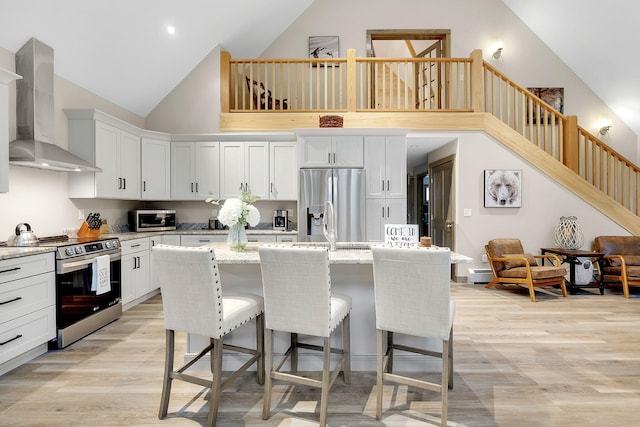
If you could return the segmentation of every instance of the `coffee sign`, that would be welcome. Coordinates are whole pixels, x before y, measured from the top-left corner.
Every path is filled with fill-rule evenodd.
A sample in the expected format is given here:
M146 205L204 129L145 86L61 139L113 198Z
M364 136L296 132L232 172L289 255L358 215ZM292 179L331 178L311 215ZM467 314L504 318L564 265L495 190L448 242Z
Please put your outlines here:
M419 240L419 227L415 224L385 224L385 246L394 247L413 247L418 246Z

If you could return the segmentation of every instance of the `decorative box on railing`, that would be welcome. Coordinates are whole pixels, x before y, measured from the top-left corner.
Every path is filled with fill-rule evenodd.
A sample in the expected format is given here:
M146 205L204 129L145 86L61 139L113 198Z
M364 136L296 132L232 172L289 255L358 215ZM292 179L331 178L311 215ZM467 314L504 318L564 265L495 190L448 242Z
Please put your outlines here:
M319 127L324 128L343 128L343 117L336 115L326 115L324 116L320 116L319 121Z

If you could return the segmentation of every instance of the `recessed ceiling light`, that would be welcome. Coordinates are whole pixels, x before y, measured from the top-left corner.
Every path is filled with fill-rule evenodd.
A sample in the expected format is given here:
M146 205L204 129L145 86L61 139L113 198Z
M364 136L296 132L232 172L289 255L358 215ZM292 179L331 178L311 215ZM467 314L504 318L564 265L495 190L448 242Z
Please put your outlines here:
M174 35L176 30L174 26L170 25L167 26L167 31L169 35Z

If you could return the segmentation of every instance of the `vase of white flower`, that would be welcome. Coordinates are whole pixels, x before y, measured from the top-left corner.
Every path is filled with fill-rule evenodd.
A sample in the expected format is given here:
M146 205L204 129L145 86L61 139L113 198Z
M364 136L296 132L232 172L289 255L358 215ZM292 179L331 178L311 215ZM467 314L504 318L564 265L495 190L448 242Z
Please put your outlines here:
M260 198L258 196L254 196L249 192L243 192L240 197L226 200L222 206L218 214L218 221L224 225L229 227L229 232L227 242L231 250L238 251L244 251L247 243L247 237L245 228L247 224L250 226L256 226L260 220L260 212L252 204ZM210 198L205 201L214 204L218 204L220 202Z

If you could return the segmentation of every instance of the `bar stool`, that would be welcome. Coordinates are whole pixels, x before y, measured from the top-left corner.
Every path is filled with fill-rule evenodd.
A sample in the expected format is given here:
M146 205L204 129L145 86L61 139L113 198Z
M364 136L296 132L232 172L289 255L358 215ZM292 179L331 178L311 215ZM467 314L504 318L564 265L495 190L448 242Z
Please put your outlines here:
M259 385L264 383L263 325L263 297L247 293L223 293L215 254L213 248L155 245L151 251L161 287L166 335L165 364L161 402L159 412L159 419L164 418L167 414L172 383L176 379L210 388L211 392L208 425L215 426L221 392L256 361ZM210 343L193 359L177 370L174 370L174 352L175 330L210 337ZM223 337L254 318L256 319L256 349L251 349L223 344ZM222 382L222 363L223 349L239 352L251 355L249 359L226 379ZM212 379L210 380L185 373L188 368L210 352Z
M373 256L377 344L377 369L376 418L380 421L382 413L383 385L385 380L441 393L441 426L447 426L447 388L453 388L453 322L455 311L455 302L450 297L450 251L446 248L398 248L372 247ZM392 373L394 349L442 358L442 376L439 384ZM441 352L394 343L394 333L398 333L440 340L442 347ZM385 331L387 336L387 345L385 350L383 343Z
M343 371L345 383L350 383L351 376L350 361L350 313L352 306L350 297L333 293L331 287L328 253L327 248L313 248L261 246L259 252L261 263L265 309L265 381L263 405L263 420L270 417L272 379L322 388L319 426L326 426L328 395L329 391L340 371ZM317 380L297 374L297 348L311 349L323 352L322 380ZM273 368L273 352L274 330L290 333L291 344L275 368ZM331 348L331 336L333 331L342 322L342 349ZM307 344L298 341L298 334L323 337L324 341L322 346ZM333 371L330 373L330 353L336 353L341 355ZM281 372L281 366L291 356L291 373Z

